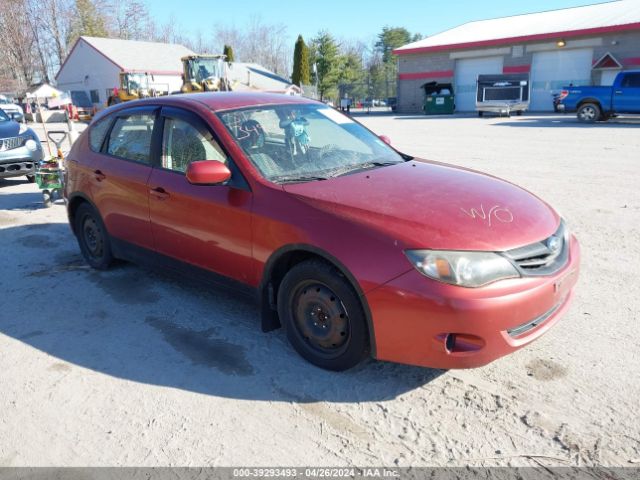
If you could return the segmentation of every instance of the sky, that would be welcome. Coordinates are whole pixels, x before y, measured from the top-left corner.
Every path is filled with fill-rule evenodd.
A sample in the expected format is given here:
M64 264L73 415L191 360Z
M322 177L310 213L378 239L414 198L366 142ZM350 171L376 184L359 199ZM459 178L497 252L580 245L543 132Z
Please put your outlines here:
M339 39L358 39L369 43L385 25L406 27L411 33L432 35L469 21L604 2L596 0L449 0L443 1L423 0L322 0L315 2L300 0L295 1L275 0L207 0L193 3L173 0L148 0L151 13L162 24L173 18L179 26L192 34L200 30L205 38L214 25L221 24L242 28L251 17L258 16L265 24L285 24L293 42L299 33L307 40L316 35L319 30L326 29Z

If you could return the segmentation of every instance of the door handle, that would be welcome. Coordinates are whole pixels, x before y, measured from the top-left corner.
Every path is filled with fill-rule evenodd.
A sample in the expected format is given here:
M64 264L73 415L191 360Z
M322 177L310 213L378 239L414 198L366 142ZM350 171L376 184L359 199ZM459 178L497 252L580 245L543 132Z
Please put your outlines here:
M155 188L150 190L150 194L160 200L162 200L166 199L170 196L168 192L161 187L157 187Z
M102 171L98 169L93 172L94 173L94 177L96 181L100 182L106 179L106 175L101 172Z
M616 89L615 94L620 95L624 94L623 93L623 91L621 90L617 90Z

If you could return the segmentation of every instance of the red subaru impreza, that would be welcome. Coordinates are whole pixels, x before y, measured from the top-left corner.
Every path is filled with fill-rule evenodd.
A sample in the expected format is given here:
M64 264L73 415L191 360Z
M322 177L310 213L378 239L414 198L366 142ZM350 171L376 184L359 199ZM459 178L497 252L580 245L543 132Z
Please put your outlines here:
M385 137L378 137L361 125L324 104L297 97L248 93L204 93L150 99L122 104L103 111L77 141L68 156L65 192L70 223L86 262L98 269L106 269L115 258L164 265L253 292L260 299L264 332L283 326L291 345L309 362L332 371L351 368L370 354L379 359L438 368L464 368L484 365L529 343L552 327L569 306L578 275L580 246L560 216L547 203L511 183L467 169L413 158L393 149Z

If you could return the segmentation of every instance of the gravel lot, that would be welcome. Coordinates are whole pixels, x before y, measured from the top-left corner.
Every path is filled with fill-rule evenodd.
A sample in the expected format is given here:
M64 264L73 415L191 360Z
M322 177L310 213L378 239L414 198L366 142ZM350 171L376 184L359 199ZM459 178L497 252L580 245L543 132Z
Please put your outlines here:
M640 423L637 416L640 393L640 281L636 272L640 261L640 123L631 120L592 126L578 125L573 117L533 116L507 118L360 116L373 131L390 136L396 146L411 154L479 169L518 183L550 202L563 214L583 246L582 274L576 299L568 315L545 336L527 348L481 369L445 372L372 361L342 374L326 373L307 364L292 351L281 331L261 334L257 307L243 298L126 264L108 272L94 272L84 265L60 203L44 210L38 188L20 179L0 180L0 226L3 303L0 316L0 466L64 466L109 465L126 466L439 465L629 465L640 460Z

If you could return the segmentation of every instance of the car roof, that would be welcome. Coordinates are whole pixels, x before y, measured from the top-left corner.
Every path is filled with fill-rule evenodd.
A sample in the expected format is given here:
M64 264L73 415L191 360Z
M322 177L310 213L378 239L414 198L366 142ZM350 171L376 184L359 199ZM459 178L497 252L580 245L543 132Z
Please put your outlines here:
M184 102L197 102L203 104L213 110L217 111L266 105L291 104L317 104L320 103L304 97L272 93L250 92L204 92L198 93L179 94L152 98L131 102L126 102L126 106L143 105L147 103L171 105L175 106Z
M180 107L197 104L203 105L214 111L221 111L270 105L300 104L323 105L323 103L305 97L271 93L251 92L203 92L199 93L177 94L124 102L102 110L94 116L92 123L112 114L125 109L153 105Z

